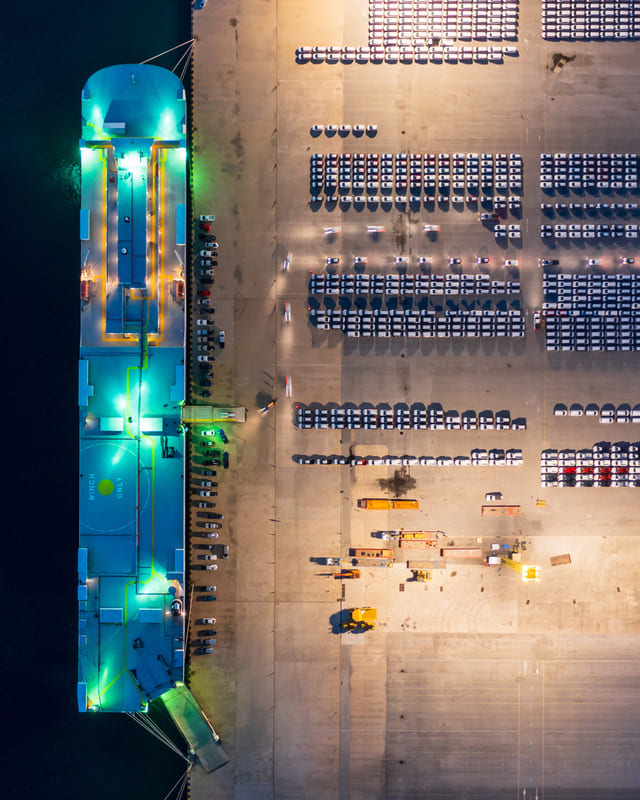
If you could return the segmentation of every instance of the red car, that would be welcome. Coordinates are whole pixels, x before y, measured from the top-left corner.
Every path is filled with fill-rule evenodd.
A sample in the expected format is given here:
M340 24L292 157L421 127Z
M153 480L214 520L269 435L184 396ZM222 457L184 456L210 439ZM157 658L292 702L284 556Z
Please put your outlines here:
M199 297L208 297L211 295L211 291L207 289L202 289L204 290L199 290L197 293Z

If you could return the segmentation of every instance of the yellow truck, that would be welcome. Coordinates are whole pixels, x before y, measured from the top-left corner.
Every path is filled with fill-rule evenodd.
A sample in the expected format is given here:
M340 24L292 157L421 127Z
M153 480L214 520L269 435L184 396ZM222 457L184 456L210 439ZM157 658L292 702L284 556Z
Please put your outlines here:
M347 610L348 616L342 623L342 630L348 630L363 631L375 629L377 617L377 609L370 607L364 607L360 608L355 608Z
M390 510L419 509L419 501L412 499L403 500L399 499L378 499L366 498L358 500L358 507L370 510Z

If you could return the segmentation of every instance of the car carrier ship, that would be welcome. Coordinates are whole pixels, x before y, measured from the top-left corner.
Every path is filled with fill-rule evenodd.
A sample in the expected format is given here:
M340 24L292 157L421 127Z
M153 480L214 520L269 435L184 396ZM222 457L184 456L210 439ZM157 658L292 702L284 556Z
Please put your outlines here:
M79 547L78 552L79 668L77 695L79 711L145 713L151 702L160 697L187 741L192 756L208 771L227 761L218 738L183 681L185 660L185 544L184 505L185 445L181 415L185 394L185 299L187 156L186 94L183 85L173 73L149 64L111 66L91 75L82 92L82 137L80 141L82 176L80 223L81 255L81 333L79 367Z

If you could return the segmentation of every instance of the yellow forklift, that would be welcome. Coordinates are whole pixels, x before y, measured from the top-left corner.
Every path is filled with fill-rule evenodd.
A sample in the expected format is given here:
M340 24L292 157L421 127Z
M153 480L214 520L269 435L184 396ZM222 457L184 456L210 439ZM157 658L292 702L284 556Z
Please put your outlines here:
M418 569L412 569L412 580L416 582L426 582L432 580L432 573L430 570Z

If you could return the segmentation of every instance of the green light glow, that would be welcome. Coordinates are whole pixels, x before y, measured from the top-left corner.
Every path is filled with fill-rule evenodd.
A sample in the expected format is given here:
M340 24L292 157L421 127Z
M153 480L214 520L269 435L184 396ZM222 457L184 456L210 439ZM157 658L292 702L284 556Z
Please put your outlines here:
M170 584L167 583L165 576L157 571L154 571L150 578L140 585L144 587L144 591L138 592L138 595L151 595L166 594Z
M119 167L128 170L135 179L139 179L146 171L146 165L147 159L143 157L142 158L138 152L128 152L119 158Z
M171 109L165 109L161 114L158 125L158 137L161 139L169 139L174 138L176 129L176 121L174 113Z
M111 460L112 466L116 466L121 460L126 452L127 452L124 447L118 447L114 455Z
M104 139L108 138L103 129L104 115L99 105L94 104L91 109L90 119L87 120L87 126L93 129L98 139Z
M120 416L125 416L127 409L127 401L126 394L119 394L114 397L114 405L117 411Z

